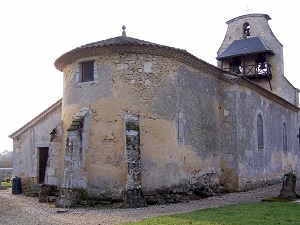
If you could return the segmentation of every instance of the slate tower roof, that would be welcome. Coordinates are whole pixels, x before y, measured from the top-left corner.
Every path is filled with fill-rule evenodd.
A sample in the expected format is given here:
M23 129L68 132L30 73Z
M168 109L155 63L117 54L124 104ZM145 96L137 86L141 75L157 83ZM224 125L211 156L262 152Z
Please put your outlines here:
M230 57L239 56L248 54L261 53L267 52L273 54L274 54L264 43L261 39L260 37L253 37L251 38L247 38L239 40L234 40L232 44L221 54L217 57L218 60L223 59Z

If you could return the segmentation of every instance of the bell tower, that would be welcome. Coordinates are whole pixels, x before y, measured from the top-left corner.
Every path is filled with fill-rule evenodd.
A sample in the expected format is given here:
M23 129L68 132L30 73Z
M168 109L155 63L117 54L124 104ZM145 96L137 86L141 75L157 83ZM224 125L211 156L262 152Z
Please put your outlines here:
M266 14L247 14L232 19L226 22L228 26L225 37L217 53L218 66L224 70L249 79L264 88L285 99L293 104L297 105L296 88L291 85L284 76L283 47L273 33L268 22L271 18Z

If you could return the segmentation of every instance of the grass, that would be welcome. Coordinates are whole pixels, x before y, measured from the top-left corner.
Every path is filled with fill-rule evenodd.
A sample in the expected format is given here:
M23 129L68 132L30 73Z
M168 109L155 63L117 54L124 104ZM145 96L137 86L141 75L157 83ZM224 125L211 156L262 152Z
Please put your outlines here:
M12 182L1 182L1 186L13 187L12 186Z
M204 225L278 225L276 224L285 225L293 225L300 224L300 204L289 202L262 202L258 203L252 203L233 205L217 208L198 210L193 212L173 215L156 217L154 218L131 223L124 223L123 225L129 224L134 225Z

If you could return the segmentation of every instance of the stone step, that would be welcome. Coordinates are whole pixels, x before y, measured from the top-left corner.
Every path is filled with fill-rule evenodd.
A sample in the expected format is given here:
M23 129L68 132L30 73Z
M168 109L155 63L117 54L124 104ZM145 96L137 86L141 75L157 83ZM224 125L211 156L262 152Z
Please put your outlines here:
M29 188L28 192L25 193L26 196L35 197L39 197L40 191L41 193L42 185L43 184L35 184Z
M39 193L35 192L26 192L25 195L29 197L38 197L39 195Z
M42 188L43 184L35 184L31 187L34 188Z
M29 191L27 192L33 193L37 192L37 193L41 192L41 188L29 188Z
M40 188L29 188L29 192L41 192L42 189Z

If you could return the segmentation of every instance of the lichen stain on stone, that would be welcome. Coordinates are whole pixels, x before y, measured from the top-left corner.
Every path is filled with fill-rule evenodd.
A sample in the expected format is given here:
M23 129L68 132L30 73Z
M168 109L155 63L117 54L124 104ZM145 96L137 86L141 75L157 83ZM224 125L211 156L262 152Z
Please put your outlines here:
M225 187L229 190L238 190L238 175L236 169L231 168L227 168L225 169L226 183L227 187Z
M139 122L139 117L133 115L127 114L125 117L125 128L126 146L126 150L127 178L126 189L123 194L123 199L125 207L128 206L132 207L133 206L138 207L146 205L146 201L143 195L142 189L141 176L141 168L140 145Z
M126 130L130 130L139 131L140 127L139 128L139 124L138 124L134 121L128 121L130 122L126 123Z

